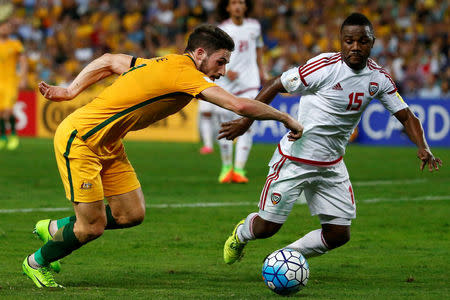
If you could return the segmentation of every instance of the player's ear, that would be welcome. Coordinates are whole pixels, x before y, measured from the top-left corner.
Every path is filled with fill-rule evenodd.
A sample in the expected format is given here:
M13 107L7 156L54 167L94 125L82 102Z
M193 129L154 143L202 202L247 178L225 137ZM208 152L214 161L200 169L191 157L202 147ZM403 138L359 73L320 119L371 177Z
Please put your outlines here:
M207 55L207 53L205 49L201 48L197 48L195 51L196 55L197 55L198 59L203 60Z

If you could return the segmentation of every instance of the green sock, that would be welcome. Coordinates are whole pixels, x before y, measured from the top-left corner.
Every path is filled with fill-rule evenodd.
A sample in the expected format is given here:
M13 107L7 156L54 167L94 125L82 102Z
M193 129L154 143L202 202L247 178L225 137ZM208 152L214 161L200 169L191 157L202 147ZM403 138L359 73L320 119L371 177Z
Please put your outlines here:
M57 228L59 229L72 222L75 223L76 219L76 218L75 214L74 216L67 217L60 219L57 220Z
M15 129L16 119L15 117L12 113L9 120L11 131L11 135L15 135L16 133L16 127Z
M105 230L114 229L119 229L127 227L117 223L112 214L112 213L111 209L109 205L106 205L105 209L106 209L107 224L106 225Z
M35 252L34 256L37 263L44 266L49 264L49 263L60 259L68 255L83 245L76 237L73 231L74 222L70 222L62 228L57 231L52 240L48 241L45 245Z
M2 138L6 138L6 132L5 121L2 117L0 120L0 137Z
M106 205L105 209L106 211L107 223L105 228L106 230L111 229L119 229L127 227L122 225L117 224L113 216L112 215L111 209L109 205ZM71 216L66 218L58 219L57 222L57 228L59 229L63 227L69 223L72 222L74 223L76 220L76 216Z

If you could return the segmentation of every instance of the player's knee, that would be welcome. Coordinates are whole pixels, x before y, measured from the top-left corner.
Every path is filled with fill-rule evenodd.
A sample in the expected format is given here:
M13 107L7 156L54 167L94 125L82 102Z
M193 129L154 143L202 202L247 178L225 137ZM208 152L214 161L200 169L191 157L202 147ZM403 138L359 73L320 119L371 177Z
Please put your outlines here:
M253 232L256 238L260 238L261 239L270 237L277 233L282 226L282 224L280 224L268 221L263 219L259 217L256 217L253 224Z
M131 216L128 217L127 224L125 224L131 227L132 226L136 226L142 223L145 217L145 210L141 210L137 212Z
M104 233L105 227L106 226L94 226L88 233L89 240L91 240L95 239L99 237Z
M105 229L105 224L101 222L97 222L92 224L91 224L83 226L83 225L79 226L76 226L76 230L75 233L77 237L81 243L86 243L95 239L101 236L103 233Z
M322 231L324 239L330 249L333 249L341 246L349 242L350 238L350 226L342 226L329 224L325 224L321 227L323 227L323 231Z
M338 234L336 238L332 242L332 247L335 248L339 247L345 244L350 241L350 231L346 232L343 232Z
M124 227L131 227L136 226L142 223L145 217L145 206L137 208L136 208L131 212L125 215L121 215L116 218L116 222Z

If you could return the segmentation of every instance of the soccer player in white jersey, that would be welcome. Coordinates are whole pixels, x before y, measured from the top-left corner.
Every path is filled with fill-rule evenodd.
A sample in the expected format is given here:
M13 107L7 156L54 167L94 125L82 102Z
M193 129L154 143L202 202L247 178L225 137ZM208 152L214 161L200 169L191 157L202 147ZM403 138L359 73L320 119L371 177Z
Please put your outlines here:
M267 238L275 234L286 220L298 196L304 191L311 214L319 217L321 228L310 232L285 247L300 251L306 258L324 254L328 251L343 245L349 241L351 220L356 217L355 197L346 167L342 159L350 135L359 122L363 111L371 100L376 98L402 123L410 140L418 146L417 156L421 161L420 170L427 166L430 172L442 165L441 160L433 156L424 136L422 126L398 93L395 85L388 73L369 58L375 39L372 24L363 14L353 13L341 25L341 53L325 53L311 59L303 66L286 71L280 76L267 83L255 99L269 104L280 91L303 95L299 104L298 120L304 125L303 137L294 142L289 142L285 136L281 140L269 164L270 170L260 198L259 212L252 213L237 224L224 246L224 261L230 265L242 257L243 249L247 242L254 239ZM248 119L239 119L222 125L219 137L232 139L246 130L253 122Z
M220 16L223 22L218 26L230 35L236 44L236 49L232 53L225 77L217 80L217 84L226 90L237 96L254 99L258 93L262 80L264 80L264 72L262 66L262 51L263 43L261 33L261 27L258 21L247 17L252 8L252 2L249 0L220 0L217 9ZM233 141L224 139L219 141L222 164L222 168L218 179L220 183L244 183L249 182L244 170L252 145L253 137L250 129L236 140L234 166L233 165ZM209 105L218 122L228 122L238 117L236 114L228 112L220 107ZM208 135L205 123L201 123L200 129L205 142L213 140L206 137ZM209 106L203 103L200 110L205 114L204 106Z

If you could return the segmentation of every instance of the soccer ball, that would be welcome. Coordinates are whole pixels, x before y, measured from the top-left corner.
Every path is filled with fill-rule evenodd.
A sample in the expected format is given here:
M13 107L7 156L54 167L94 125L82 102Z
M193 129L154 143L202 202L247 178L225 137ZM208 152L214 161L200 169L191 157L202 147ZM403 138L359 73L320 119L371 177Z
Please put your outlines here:
M262 274L265 284L274 292L281 295L289 295L297 292L306 286L309 276L309 267L307 262L303 255L297 251L290 249L281 249L270 254L264 261L262 269Z

